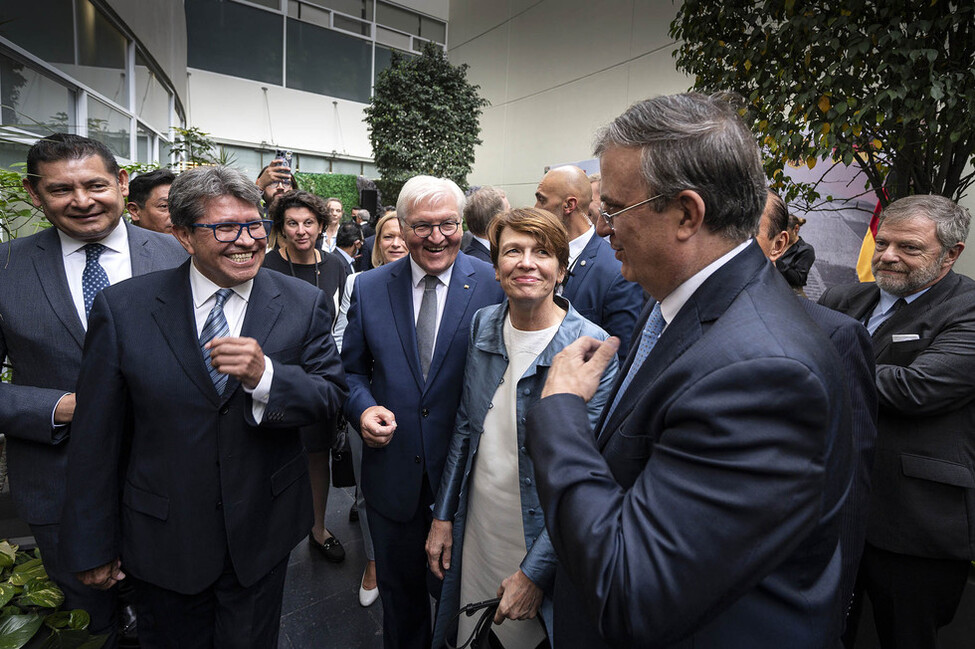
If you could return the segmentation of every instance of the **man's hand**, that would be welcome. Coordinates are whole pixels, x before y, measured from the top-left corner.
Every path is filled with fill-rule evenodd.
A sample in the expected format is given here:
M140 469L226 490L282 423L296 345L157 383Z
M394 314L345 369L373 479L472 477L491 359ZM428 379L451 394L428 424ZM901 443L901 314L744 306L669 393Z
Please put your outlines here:
M450 568L450 564L452 544L452 522L433 519L426 543L426 551L431 572L439 579L444 579L444 572Z
M534 618L542 601L543 591L520 570L504 579L496 594L502 598L494 618L494 624L501 624L504 619L520 620Z
M391 411L379 405L367 408L360 417L360 430L364 442L371 447L380 448L387 446L390 442L396 427L395 416Z
M257 387L265 368L265 361L263 352L257 341L251 338L243 338L224 337L212 339L206 346L210 351L210 357L211 365L219 372L236 378L247 388L252 390Z
M597 390L604 372L619 348L620 340L615 336L601 342L591 337L583 336L566 347L555 356L542 392L542 398L555 394L566 393L577 395L587 402L591 399Z
M54 413L54 423L58 425L67 424L72 422L76 404L76 395L70 392L62 397L57 404Z
M290 184L291 178L291 172L290 168L286 166L284 161L279 159L274 161L261 173L256 182L259 188L263 191L270 185L276 182L285 182Z
M121 571L121 566L120 559L117 558L112 561L99 567L82 572L76 573L75 577L86 586L101 590L106 590L110 588L120 581L125 578L125 574Z

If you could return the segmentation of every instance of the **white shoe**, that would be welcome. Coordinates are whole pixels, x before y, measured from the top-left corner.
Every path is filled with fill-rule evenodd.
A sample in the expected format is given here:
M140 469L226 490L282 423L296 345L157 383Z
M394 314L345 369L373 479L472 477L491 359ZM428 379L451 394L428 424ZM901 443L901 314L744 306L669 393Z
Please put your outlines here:
M359 604L364 607L368 607L374 604L379 597L378 587L371 589L366 589L362 586L362 582L360 579L360 586L358 594Z

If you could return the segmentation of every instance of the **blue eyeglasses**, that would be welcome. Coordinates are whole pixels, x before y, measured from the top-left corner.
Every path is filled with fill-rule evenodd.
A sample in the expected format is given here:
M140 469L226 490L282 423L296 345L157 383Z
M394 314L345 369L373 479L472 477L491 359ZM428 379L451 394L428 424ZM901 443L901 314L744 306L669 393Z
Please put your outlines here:
M259 220L245 223L231 222L227 222L215 224L195 223L190 227L199 228L206 228L211 230L216 240L220 242L229 243L237 241L245 227L250 237L255 240L266 239L271 229L272 224L272 220Z

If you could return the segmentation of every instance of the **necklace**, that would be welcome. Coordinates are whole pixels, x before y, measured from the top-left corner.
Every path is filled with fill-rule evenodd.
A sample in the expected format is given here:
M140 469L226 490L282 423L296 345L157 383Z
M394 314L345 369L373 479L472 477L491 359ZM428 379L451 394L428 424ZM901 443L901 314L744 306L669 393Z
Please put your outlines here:
M316 289L320 289L319 282L320 270L319 266L320 262L318 259L318 252L316 249L315 254L314 272L315 280L315 285ZM289 253L286 247L282 248L283 253L284 251L285 258L288 262L292 277L296 277L295 269Z

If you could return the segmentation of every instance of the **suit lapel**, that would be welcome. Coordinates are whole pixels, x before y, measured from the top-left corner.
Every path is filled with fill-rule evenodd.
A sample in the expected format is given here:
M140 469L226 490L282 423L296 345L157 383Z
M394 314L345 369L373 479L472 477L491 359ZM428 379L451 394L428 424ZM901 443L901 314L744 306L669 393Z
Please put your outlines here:
M879 326L872 336L874 345L875 357L879 359L889 348L892 343L892 332L899 331L906 325L917 322L920 315L934 305L943 301L944 297L954 286L957 281L957 275L950 271L945 277L922 295L912 302L905 305ZM917 333L916 329L907 333ZM879 288L876 293L879 295Z
M169 347L186 374L207 398L216 406L220 405L220 400L206 367L196 331L196 324L189 280L189 265L192 261L187 261L175 271L171 273L169 279L157 296L152 315ZM229 385L226 394L231 392Z
M62 251L56 228L51 227L35 237L36 247L33 256L33 260L39 283L53 311L77 343L79 348L83 348L85 336L84 326L80 319L69 289L65 273Z
M130 264L133 277L145 274L157 269L153 265L148 243L149 240L142 228L126 223L127 232L129 244Z
M444 361L451 343L463 318L476 287L476 281L473 268L464 254L459 253L454 265L443 313L437 333L436 344L428 374L427 385L431 384Z
M403 349L404 358L406 358L417 385L422 390L424 383L420 367L419 360L413 311L413 290L411 278L411 268L408 256L396 262L397 266L390 276L387 286L387 291L396 330Z
M595 263L599 237L594 233L590 240L577 259L566 282L562 295L571 302L580 287L585 285L585 280L586 276Z

